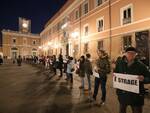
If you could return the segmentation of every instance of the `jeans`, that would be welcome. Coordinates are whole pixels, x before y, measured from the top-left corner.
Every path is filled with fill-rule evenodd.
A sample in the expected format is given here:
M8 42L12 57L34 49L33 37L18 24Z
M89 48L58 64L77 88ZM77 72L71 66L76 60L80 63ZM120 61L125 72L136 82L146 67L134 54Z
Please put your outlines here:
M58 69L60 70L60 77L62 77L63 76L63 72L62 68Z
M143 106L131 106L132 112L133 113L142 113L143 108L141 107ZM119 109L119 113L126 113L126 109L128 105L120 104Z
M99 86L101 83L101 88L102 94L101 101L105 102L106 98L106 85L107 77L101 78L99 78L95 77L95 79L94 92L93 97L96 101L96 97L98 93Z
M83 88L84 90L84 77L81 77L81 85Z
M92 75L86 74L88 81L88 90L91 90L91 78L90 80L91 77L90 76Z
M70 83L73 83L73 74L71 73L66 74L68 75L68 79L70 79Z
M86 74L88 81L88 90L89 98L93 97L92 96L91 87L91 75L90 74Z

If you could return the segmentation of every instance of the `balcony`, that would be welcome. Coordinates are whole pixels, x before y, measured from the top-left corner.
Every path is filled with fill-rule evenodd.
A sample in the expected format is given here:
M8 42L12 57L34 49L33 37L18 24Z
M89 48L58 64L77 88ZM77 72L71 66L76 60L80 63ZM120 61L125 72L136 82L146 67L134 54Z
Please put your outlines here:
M103 31L103 27L98 27L98 32L99 32Z
M124 18L123 21L123 25L126 24L131 23L131 17L127 18Z

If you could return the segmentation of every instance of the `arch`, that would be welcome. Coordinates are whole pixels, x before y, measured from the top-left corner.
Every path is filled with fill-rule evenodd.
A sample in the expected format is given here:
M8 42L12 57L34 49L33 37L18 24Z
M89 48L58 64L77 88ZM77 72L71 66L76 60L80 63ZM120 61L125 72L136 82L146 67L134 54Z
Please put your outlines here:
M32 51L37 51L37 49L33 48Z

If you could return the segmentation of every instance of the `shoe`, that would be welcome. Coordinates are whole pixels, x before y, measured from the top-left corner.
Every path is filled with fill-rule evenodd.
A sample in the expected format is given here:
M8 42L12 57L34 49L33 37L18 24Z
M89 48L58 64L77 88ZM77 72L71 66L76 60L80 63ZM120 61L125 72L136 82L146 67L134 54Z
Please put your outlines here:
M93 105L96 105L96 99L92 98L91 101Z
M89 98L89 102L94 104L96 101L95 99L91 98Z
M96 105L98 106L102 106L106 104L104 103L106 102L102 101L101 102Z
M101 106L105 105L105 102L103 100L100 104Z

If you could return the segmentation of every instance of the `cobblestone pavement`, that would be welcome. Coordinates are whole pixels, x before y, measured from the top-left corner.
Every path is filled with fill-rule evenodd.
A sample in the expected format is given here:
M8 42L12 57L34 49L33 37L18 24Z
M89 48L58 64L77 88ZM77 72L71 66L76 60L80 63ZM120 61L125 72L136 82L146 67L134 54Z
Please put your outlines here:
M65 76L60 79L59 79L58 75L56 76L50 76L53 74L49 74L46 70L46 72L41 69L38 67L27 64L23 64L20 68L15 64L10 63L12 62L8 62L1 66L0 67L0 113L117 113L118 109L118 102L115 93L115 91L112 87L112 79L110 75L109 77L107 87L107 99L105 105L100 107L94 105L88 102L87 99L88 97L86 93L82 94L84 93L78 88L80 84L80 80L78 76L74 74L74 79L73 88L71 88L69 83L65 81ZM149 113L150 109L150 104L149 95L145 100L144 112L142 113ZM100 99L101 91L98 96L100 101ZM131 113L130 109L129 107L128 112ZM149 85L147 87L150 89Z

